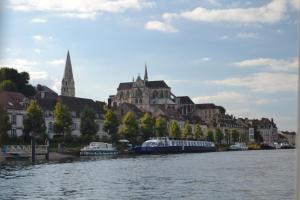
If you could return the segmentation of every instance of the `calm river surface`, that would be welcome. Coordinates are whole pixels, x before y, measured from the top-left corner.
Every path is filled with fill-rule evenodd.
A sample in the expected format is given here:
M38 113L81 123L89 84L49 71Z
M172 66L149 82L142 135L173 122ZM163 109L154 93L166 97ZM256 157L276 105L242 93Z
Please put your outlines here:
M240 200L274 200L293 199L295 192L295 150L271 150L265 151L224 152L166 155L151 155L112 159L76 160L71 162L39 164L34 166L24 163L1 165L0 170L0 199L73 199L169 199Z

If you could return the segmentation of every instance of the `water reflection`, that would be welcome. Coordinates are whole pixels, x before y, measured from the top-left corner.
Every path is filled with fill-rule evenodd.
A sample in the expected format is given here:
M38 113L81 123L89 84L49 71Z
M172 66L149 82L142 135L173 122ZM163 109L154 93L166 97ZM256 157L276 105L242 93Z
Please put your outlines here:
M295 150L276 150L274 151L219 152L217 153L195 154L154 155L136 156L79 158L60 163L55 162L32 165L28 162L12 162L0 165L0 199L219 199L223 200L242 199L293 199L294 195L295 171Z

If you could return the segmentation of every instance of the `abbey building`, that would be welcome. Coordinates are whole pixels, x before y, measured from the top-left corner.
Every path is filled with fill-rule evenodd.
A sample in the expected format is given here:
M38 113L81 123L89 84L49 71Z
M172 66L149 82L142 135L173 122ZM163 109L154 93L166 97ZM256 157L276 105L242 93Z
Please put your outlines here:
M126 82L120 83L117 89L117 95L111 95L109 99L109 105L114 106L114 107L118 106L122 103L128 103L136 105L139 108L146 111L150 111L153 107L153 106L162 105L166 108L175 108L176 105L175 100L175 96L172 94L171 89L163 80L153 81L149 81L148 78L147 66L145 66L145 71L143 80L139 74L136 79L131 82Z

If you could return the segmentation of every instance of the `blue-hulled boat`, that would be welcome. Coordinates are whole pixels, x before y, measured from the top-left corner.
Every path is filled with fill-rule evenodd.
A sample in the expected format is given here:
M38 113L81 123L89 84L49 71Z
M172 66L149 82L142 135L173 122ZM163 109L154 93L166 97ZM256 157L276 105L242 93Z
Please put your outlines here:
M185 153L206 152L211 152L216 151L215 143L207 141L185 140L170 139L167 137L162 137L160 138L152 138L149 140L145 141L142 145L142 146L137 147L134 149L136 153L141 154L150 154L169 153Z

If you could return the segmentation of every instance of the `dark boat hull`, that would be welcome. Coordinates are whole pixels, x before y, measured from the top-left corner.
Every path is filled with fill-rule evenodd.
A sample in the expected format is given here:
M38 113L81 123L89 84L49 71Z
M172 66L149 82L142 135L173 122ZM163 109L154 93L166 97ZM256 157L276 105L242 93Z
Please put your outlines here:
M137 147L134 149L136 154L161 154L180 153L189 153L206 152L215 152L216 150L216 148L215 147L191 146L185 146L184 148L181 146L170 146L166 147Z

